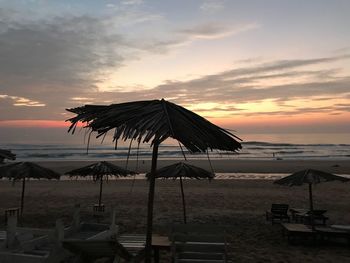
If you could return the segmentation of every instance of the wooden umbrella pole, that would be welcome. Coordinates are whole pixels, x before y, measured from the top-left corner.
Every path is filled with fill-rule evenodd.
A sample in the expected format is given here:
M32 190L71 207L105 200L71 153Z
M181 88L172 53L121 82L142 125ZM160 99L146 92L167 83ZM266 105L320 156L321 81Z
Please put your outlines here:
M314 215L313 202L312 187L312 183L309 183L309 192L310 208L310 223L312 227L313 231L314 229Z
M151 263L152 257L152 241L153 219L153 204L154 200L155 182L155 176L157 165L158 150L159 144L160 143L156 142L153 147L151 171L149 181L149 191L148 200L147 229L145 253L145 263Z
M101 205L102 197L102 191L103 181L103 177L101 174L100 179L100 186L99 199L99 203L98 204L100 209Z
M25 179L27 178L23 177L22 182L22 188L21 203L21 217L23 213L24 201L25 185Z
M181 193L182 197L183 209L183 214L184 224L187 224L186 209L185 198L184 194L183 185L182 177L180 175L180 181Z

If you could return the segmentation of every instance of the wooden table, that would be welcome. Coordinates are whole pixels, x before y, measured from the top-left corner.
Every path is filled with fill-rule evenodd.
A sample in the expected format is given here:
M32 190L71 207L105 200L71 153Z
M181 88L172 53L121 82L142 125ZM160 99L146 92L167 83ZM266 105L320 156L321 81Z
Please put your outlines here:
M168 237L167 236L153 235L152 238L152 246L154 253L154 261L155 263L159 263L159 251L162 250L170 250L171 244L171 243Z

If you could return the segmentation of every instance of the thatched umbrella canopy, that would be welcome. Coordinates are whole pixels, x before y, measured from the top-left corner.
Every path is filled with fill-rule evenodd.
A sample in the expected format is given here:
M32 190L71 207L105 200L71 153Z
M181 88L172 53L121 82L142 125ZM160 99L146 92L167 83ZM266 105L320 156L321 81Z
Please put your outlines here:
M0 164L2 163L4 159L13 160L17 159L16 158L16 154L13 153L9 150L0 149Z
M312 185L324 182L333 181L337 180L338 181L345 182L350 180L350 179L332 174L327 172L311 169L307 169L305 170L299 171L278 180L274 181L274 184L277 184L289 186L300 186L304 184L308 184L309 188L309 196L310 208L311 222L312 228L314 228L313 219L313 202Z
M212 180L215 176L215 174L199 167L194 166L183 162L179 162L162 168L156 171L155 178L175 179L179 178L180 182L181 193L183 206L183 215L184 223L187 224L186 210L186 206L184 193L183 186L183 178L203 179L207 179ZM148 179L151 175L149 172L146 176Z
M129 175L135 175L136 173L137 172L130 171L122 168L111 163L105 161L101 161L101 162L94 163L87 166L69 171L65 173L71 177L77 176L81 177L85 177L90 176L92 177L94 181L100 181L99 202L99 206L101 206L102 196L102 190L103 180L104 178L108 178L109 176L120 177L125 177Z
M0 177L9 178L10 180L17 181L22 180L22 184L21 207L21 216L23 213L24 198L25 188L25 183L26 179L34 178L35 179L60 179L60 174L50 169L41 166L31 162L14 162L16 163L11 163L0 167Z
M87 105L67 110L77 115L67 120L71 122L69 130L73 133L78 123L81 122L85 123L87 128L97 132L97 137L104 136L109 130L114 130L114 140L118 141L118 139L127 140L127 139L136 140L140 143L146 143L150 142L153 148L151 173L154 175L156 170L159 144L170 137L177 140L191 152L205 152L209 149L216 149L226 151L235 151L241 148L241 144L236 140L241 140L230 132L213 124L202 117L180 106L162 99L163 100L140 101L116 104L107 106ZM154 176L150 176L150 182L148 204L146 251L146 263L150 263L151 259L152 225L153 221L153 207L155 180Z

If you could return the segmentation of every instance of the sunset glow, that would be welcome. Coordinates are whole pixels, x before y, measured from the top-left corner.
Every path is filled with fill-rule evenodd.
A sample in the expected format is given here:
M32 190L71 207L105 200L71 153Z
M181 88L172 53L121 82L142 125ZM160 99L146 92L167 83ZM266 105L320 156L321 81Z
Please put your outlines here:
M0 66L0 125L2 138L13 138L13 132L15 128L42 129L64 129L68 126L65 122L71 115L66 109L88 104L106 105L129 101L160 99L164 98L185 107L218 124L237 131L244 138L245 133L318 132L325 130L331 132L350 132L349 116L350 112L350 35L348 31L349 17L346 11L350 9L349 3L342 1L312 3L308 1L267 1L261 7L261 1L255 0L246 2L213 0L187 1L141 1L76 1L74 5L66 1L45 3L41 1L0 1L0 56L4 62ZM65 132L57 140L65 140ZM261 12L265 8L274 12ZM317 15L327 12L327 16Z

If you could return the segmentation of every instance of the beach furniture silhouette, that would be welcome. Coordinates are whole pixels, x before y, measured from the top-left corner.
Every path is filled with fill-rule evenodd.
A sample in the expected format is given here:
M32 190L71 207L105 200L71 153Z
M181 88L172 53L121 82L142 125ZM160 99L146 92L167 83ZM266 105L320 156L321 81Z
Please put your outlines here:
M297 223L311 224L311 211L307 209L289 208L291 209L289 209L292 215L292 220ZM313 221L315 225L326 225L328 219L330 219L324 214L328 211L326 210L314 209L313 212Z
M172 258L174 263L189 262L209 262L222 263L227 262L227 245L225 227L221 226L190 224L174 225L172 226L170 238L172 243Z
M97 240L91 239L87 240L65 239L62 243L64 248L65 248L77 255L78 257L76 262L87 263L94 263L97 259L106 258L114 261L111 262L119 262L118 260L122 259L128 262L134 262L132 263L141 262L144 257L144 246L137 251L135 250L131 251L124 247L117 239L113 240Z
M299 186L307 183L309 190L309 205L310 203L309 219L311 227L314 229L314 219L315 215L313 203L312 185L317 184L322 182L337 181L346 182L350 180L350 179L332 174L330 173L313 169L308 169L299 171L275 181L274 180L274 184L277 184L289 186Z
M350 246L350 228L334 227L320 226L316 226L313 228L309 225L302 224L288 223L282 223L283 231L284 235L287 236L289 243L294 244L309 241L313 243L319 242L320 243L328 242L335 239L345 239Z
M275 220L280 220L278 221L283 222L283 220L290 222L290 217L288 214L289 205L287 204L272 204L271 207L271 209L265 213L266 215L266 220L271 220L272 224L274 224Z

